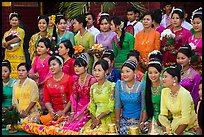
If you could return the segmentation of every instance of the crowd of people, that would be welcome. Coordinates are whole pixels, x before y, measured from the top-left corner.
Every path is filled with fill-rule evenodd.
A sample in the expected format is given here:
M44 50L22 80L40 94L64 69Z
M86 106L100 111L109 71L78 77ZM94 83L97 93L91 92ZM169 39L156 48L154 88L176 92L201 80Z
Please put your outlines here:
M127 13L128 22L123 18L119 16L110 17L109 13L105 12L100 13L99 20L100 29L94 27L95 18L92 13L80 14L73 19L72 31L67 29L67 19L61 14L51 15L42 15L37 18L39 31L31 37L27 45L25 46L25 30L19 26L21 20L18 13L10 13L9 18L11 29L5 32L2 41L2 47L6 49L3 54L2 69L3 96L2 103L2 111L3 115L7 110L17 109L21 116L21 123L35 123L48 126L62 125L60 130L69 130L86 134L92 131L104 134L109 133L109 124L115 124L117 134L124 135L128 135L130 127L137 126L140 130L140 134L151 134L151 133L180 135L185 134L202 134L202 8L196 9L192 14L190 23L186 21L186 14L183 8L174 8L170 2L166 2L163 7L164 15L160 9L144 13L142 17L139 11L133 7L128 8ZM169 41L167 37L161 39L164 30L168 30L175 36ZM89 52L94 44L101 44L103 47L102 51L94 52ZM80 52L75 54L75 47L80 45L85 49ZM152 124L157 125L155 130L152 129ZM28 55L24 47L27 47Z

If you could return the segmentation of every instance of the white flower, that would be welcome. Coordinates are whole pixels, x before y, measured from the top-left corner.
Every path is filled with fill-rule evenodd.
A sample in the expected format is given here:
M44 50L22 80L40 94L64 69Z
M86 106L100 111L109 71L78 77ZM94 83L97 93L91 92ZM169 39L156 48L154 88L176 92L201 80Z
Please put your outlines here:
M174 38L175 38L175 34L173 33L172 32L170 29L165 29L161 34L160 40L164 39L163 38L163 37Z
M196 47L193 43L189 43L190 47L191 45L191 50L195 50L196 48Z

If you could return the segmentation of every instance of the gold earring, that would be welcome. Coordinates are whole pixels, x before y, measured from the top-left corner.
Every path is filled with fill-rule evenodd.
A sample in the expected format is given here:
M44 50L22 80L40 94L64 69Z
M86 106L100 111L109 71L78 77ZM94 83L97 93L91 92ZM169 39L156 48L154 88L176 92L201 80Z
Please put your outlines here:
M176 86L176 83L174 79L173 86Z

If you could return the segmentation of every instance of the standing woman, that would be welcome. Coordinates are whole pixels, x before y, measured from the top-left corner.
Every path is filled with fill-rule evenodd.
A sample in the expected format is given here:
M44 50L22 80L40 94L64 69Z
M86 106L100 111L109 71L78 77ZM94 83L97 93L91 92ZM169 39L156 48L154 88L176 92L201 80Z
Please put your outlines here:
M106 75L106 79L110 81L111 82L115 82L115 83L119 80L121 79L121 75L118 70L115 69L114 64L115 58L114 54L112 50L105 50L102 56L102 59L106 60L108 63L108 67L109 65L108 69L108 73Z
M148 125L149 127L151 123L153 118L153 116L158 125L160 124L158 120L158 117L160 113L160 105L161 95L161 91L163 88L162 81L160 76L162 72L162 66L160 60L156 59L149 60L151 61L148 64L148 71L147 69L148 74L146 78L146 86L144 94L144 102L143 114L142 119L140 125L142 131L144 132L144 126L148 128L149 128Z
M12 94L13 86L16 81L16 79L12 78L10 78L11 70L11 66L9 61L8 60L4 60L3 62L2 60L2 76L3 88L3 92L2 107L2 112L7 111L5 110L9 109L8 107L12 105Z
M44 103L49 113L46 115L40 117L40 119L43 124L47 124L50 120L56 120L60 117L66 115L66 114L70 109L70 105L69 100L70 102L70 96L72 93L73 78L62 71L63 63L63 59L59 56L52 56L49 60L48 62L50 67L50 71L52 72L52 77L48 78L45 82L43 92L44 90Z
M51 57L48 53L49 49L50 51L51 44L49 39L47 38L43 38L41 39L40 39L38 44L37 47L37 52L39 56L36 56L32 65L32 67L29 73L29 77L34 80L36 80L38 85L39 91L39 99L41 107L43 112L45 112L46 109L43 100L44 97L43 92L43 87L45 82L51 75L51 73L49 69L49 65L48 62Z
M75 71L78 76L74 81L73 87L73 91L72 96L74 97L70 99L72 105L71 107L72 113L71 111L70 121L67 121L64 126L64 129L67 129L77 131L77 132L80 131L83 126L90 120L90 116L87 109L90 99L90 89L92 85L96 82L96 79L91 75L87 73L88 67L88 59L85 54L82 53L75 61L74 63L74 67Z
M13 87L12 102L12 106L17 108L18 112L20 113L22 117L21 122L29 122L40 123L39 119L40 115L40 112L41 108L39 102L39 94L38 87L35 81L29 78L28 77L29 68L28 64L24 63L20 63L17 68L18 69L18 73L19 79L14 85Z
M190 66L190 62L192 54L191 48L190 45L186 44L186 45L180 47L177 54L177 63L178 63L182 66L183 70L182 70L183 72L181 76L181 80L180 85L182 86L189 91L193 99L195 107L197 105L199 98L199 93L198 95L199 88L199 84L201 80L201 76Z
M64 73L65 73L71 76L76 75L75 71L74 70L74 64L75 60L76 59L72 58L72 56L74 53L74 49L70 40L63 40L59 45L58 52L59 50L59 55L63 57L64 58L64 62L63 69L62 69Z
M202 8L200 8L196 10L192 13L192 21L193 29L194 29L196 33L189 38L188 41L189 45L194 45L194 48L192 49L194 53L194 54L191 59L191 65L201 76L202 74Z
M73 26L75 31L79 31L74 37L75 46L81 45L86 49L82 52L86 53L94 44L94 35L90 32L88 32L85 28L87 24L88 20L89 19L85 16L81 14L76 17L75 17ZM90 56L89 61L88 73L91 74L91 72L94 60L93 56Z
M113 37L116 36L116 33L111 31L110 28L110 23L109 14L107 13L102 13L99 20L100 28L100 32L101 30L100 35L99 33L96 37L96 43L98 44L102 44L104 48L109 49L113 49L112 47Z
M178 135L186 134L189 130L196 127L196 114L195 112L193 100L188 90L187 90L179 84L181 77L180 73L182 68L178 63L176 67L172 66L171 66L165 70L164 69L163 78L163 86L166 87L162 89L161 97L161 101L159 118L159 122L161 123L164 134L169 134L172 129L173 134ZM168 118L170 113L171 115L172 113L172 118L171 122ZM190 132L193 133L193 131Z
M145 86L144 83L137 81L135 78L136 63L132 60L126 60L122 66L122 72L121 74L123 78L123 80L118 80L115 87L115 108L116 120L116 124L118 131L119 134L121 135L125 135L129 134L127 132L130 126L138 126L141 120L142 112L142 104L143 100L142 98L142 94L144 91Z
M75 45L74 42L74 33L66 30L66 20L64 16L59 16L58 18L58 15L56 20L57 32L57 44L59 48L59 44L63 41L67 40L71 40L69 41L73 44L71 45Z
M176 54L179 48L183 45L188 43L188 40L191 35L192 37L192 33L188 30L182 27L181 25L184 20L184 14L182 10L178 8L175 8L171 16L171 25L170 29L175 35L175 44L167 47L165 45L165 41L163 38L162 42L162 46L161 50L163 53L163 63L164 67L168 67L176 64Z
M97 132L98 131L104 132L102 133L105 134L108 132L108 124L110 124L114 123L115 118L114 107L114 88L115 84L114 83L107 80L105 76L108 70L108 63L107 61L102 59L102 60L97 61L94 65L94 76L97 80L97 83L95 83L91 86L90 95L90 102L88 106L88 108L91 118L86 125L82 128L82 132L84 133L94 130Z
M5 49L5 57L4 59L9 61L11 64L12 71L11 75L11 79L12 78L18 79L17 66L21 63L26 61L25 58L23 46L25 34L25 31L19 27L19 17L18 13L17 13L13 12L15 13L10 13L9 17L9 21L11 26L11 29L8 31L6 31L3 37L2 41L2 45ZM11 39L11 35L15 35L16 36L12 38L14 39Z
M37 52L37 47L40 39L45 38L47 38L51 40L52 34L48 32L47 33L47 29L49 22L49 18L47 16L43 15L42 16L38 16L37 22L38 20L38 26L39 32L33 35L32 36L29 43L29 48L28 50L30 54L30 59L32 62L32 63L34 62L34 58L38 55Z
M136 34L135 39L134 46L134 50L137 50L140 54L140 64L141 64L139 68L143 73L145 72L147 68L148 54L154 50L160 50L160 33L155 30L152 28L153 20L153 16L151 12L146 12L148 13L145 13L142 19L142 23L144 27L144 29Z
M116 57L115 63L115 67L120 73L121 71L121 67L124 62L125 62L127 55L130 51L131 50L133 50L134 40L134 36L130 33L124 31L126 30L124 30L126 26L125 22L123 18L118 16L116 16L111 19L111 31L116 32L117 35L114 36L114 41L112 46L113 48L114 54Z

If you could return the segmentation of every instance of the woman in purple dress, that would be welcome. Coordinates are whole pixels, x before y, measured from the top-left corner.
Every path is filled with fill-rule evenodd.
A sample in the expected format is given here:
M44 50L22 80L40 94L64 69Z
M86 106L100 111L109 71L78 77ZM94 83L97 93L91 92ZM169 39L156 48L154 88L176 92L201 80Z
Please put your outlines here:
M117 35L115 34L117 33L110 31L110 23L109 14L107 13L102 13L100 18L99 21L101 33L96 36L96 43L98 44L102 44L104 48L108 49L112 49L112 45L113 37Z
M190 66L190 61L192 54L191 48L190 45L186 44L185 45L180 47L177 54L177 63L178 63L183 67L183 71L181 77L180 85L181 85L190 92L191 95L193 99L194 103L195 107L199 99L199 93L198 95L199 88L199 84L201 80L201 76Z

